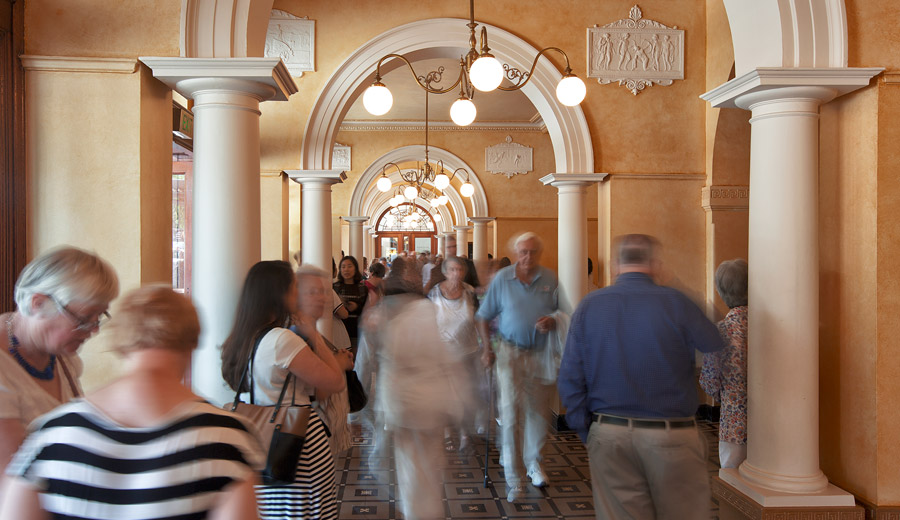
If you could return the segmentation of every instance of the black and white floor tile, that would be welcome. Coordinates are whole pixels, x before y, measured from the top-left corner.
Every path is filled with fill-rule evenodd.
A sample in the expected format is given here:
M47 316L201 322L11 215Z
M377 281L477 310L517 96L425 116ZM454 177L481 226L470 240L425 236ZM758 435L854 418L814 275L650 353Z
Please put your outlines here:
M483 438L476 438L473 446L460 453L453 445L447 447L444 468L444 502L446 519L517 519L526 518L565 519L594 518L587 453L584 446L574 432L560 432L549 435L544 454L544 469L550 479L550 485L542 489L528 486L526 497L521 501L511 504L506 501L506 489L496 447L492 445L488 453L488 480L486 488L484 476L485 444ZM354 425L354 436L352 448L336 462L340 519L389 520L402 519L397 497L396 475L391 464L386 467L369 467L369 455L375 446L372 433ZM708 467L711 476L717 474L719 467L718 458L717 423L701 422L700 429L707 440L709 451ZM713 501L710 505L710 518L718 520L718 504Z

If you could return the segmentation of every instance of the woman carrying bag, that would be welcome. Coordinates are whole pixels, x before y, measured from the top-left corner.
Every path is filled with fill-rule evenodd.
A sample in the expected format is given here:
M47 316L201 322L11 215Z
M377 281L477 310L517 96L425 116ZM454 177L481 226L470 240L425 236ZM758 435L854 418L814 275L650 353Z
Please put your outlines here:
M349 359L337 358L325 345L315 328L315 321L301 314L298 305L298 285L289 263L281 261L262 261L251 268L244 283L232 331L222 346L222 370L225 381L237 392L252 392L254 403L260 405L274 405L289 374L294 376L285 398L299 405L310 405L309 395L323 396L342 391L346 385L344 371L352 366ZM313 410L308 423L305 440L299 459L294 483L286 486L258 486L257 491L261 519L337 519L336 490L334 476L334 460L329 449L327 427ZM241 387L241 378L257 340L259 340L251 367L249 381ZM287 328L292 323L310 340L309 345Z

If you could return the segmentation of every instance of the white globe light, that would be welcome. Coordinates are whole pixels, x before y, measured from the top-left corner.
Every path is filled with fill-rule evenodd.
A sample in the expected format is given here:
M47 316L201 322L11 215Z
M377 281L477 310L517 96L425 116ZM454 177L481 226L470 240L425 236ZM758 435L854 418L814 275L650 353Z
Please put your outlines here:
M413 186L407 186L404 190L403 195L409 200L414 200L418 195L418 190Z
M437 189L442 190L448 187L450 183L449 177L445 174L441 173L436 176L434 180L433 184Z
M389 178L385 177L380 177L376 184L377 189L382 192L387 192L391 190L392 184Z
M363 96L363 102L364 106L369 113L373 115L379 116L388 112L392 106L393 98L388 88L381 84L374 84L368 87Z
M583 81L576 76L571 75L562 79L558 85L556 91L557 97L560 102L567 106L576 106L585 98L586 92L586 87Z
M436 197L430 200L430 205L433 207L438 207L440 204L438 197Z
M477 89L484 92L489 92L494 90L501 84L503 77L503 67L497 59L490 55L486 55L475 60L470 69L469 74L472 85Z
M433 216L433 220L436 222L441 222L442 218L440 214L436 214L434 215Z
M449 199L448 196L444 195L442 195L438 198L440 206L441 205L444 205L448 203Z
M470 197L474 194L475 190L474 186L471 183L467 182L460 187L460 194L466 197Z
M399 204L398 200L397 202L397 197L392 197L389 202L392 207L397 207Z
M474 104L471 100L464 98L460 98L452 104L450 111L451 118L456 125L461 126L466 126L472 123L476 116L476 108Z

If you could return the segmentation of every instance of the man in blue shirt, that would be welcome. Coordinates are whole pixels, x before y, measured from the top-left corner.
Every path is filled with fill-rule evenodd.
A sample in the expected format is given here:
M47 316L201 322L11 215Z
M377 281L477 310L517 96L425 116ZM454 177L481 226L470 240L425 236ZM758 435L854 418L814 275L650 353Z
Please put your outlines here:
M724 347L716 327L691 300L675 289L656 285L652 278L658 269L657 240L645 235L626 235L618 244L618 277L614 285L586 295L572 317L558 381L560 397L567 410L566 419L587 444L597 519L641 518L709 518L710 493L705 458L706 448L693 420L698 404L695 382L695 351L712 352Z
M508 492L508 502L514 502L524 496L523 476L527 476L536 487L547 486L548 480L541 467L541 452L547 436L549 401L555 377L555 367L547 367L541 352L548 347L548 335L557 327L553 314L558 309L557 280L555 273L539 265L544 245L535 233L524 233L517 238L514 245L518 262L497 272L476 315L477 324L484 349L482 359L487 367L495 361L499 390L499 412L501 423L502 456ZM496 353L492 352L488 322L498 317L499 346Z

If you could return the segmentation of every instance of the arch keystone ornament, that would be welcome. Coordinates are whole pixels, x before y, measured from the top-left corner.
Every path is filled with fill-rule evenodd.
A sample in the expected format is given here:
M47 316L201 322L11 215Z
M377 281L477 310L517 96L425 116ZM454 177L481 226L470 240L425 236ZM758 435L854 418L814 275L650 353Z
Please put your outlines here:
M654 84L666 86L673 84L674 80L684 79L684 31L652 20L644 19L639 7L635 4L631 9L628 17L608 24L587 29L587 77L597 78L599 84L609 84L615 81L629 89L635 95Z

